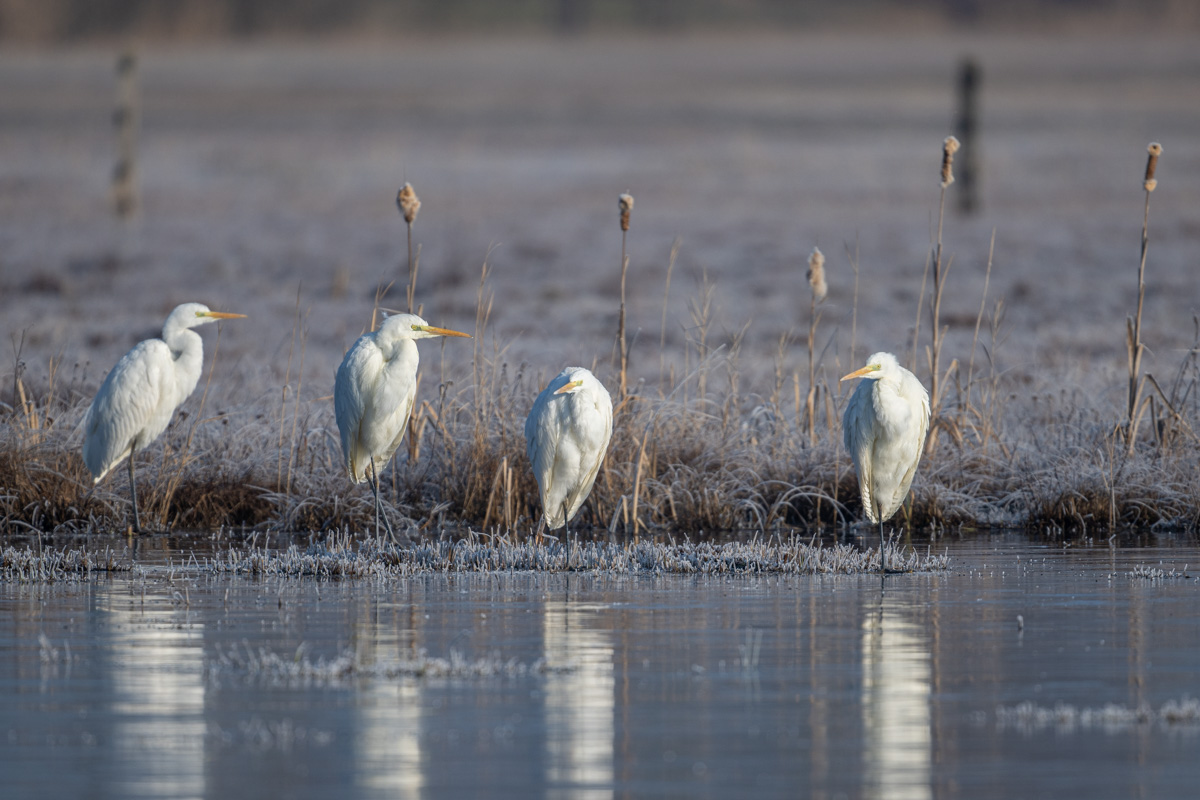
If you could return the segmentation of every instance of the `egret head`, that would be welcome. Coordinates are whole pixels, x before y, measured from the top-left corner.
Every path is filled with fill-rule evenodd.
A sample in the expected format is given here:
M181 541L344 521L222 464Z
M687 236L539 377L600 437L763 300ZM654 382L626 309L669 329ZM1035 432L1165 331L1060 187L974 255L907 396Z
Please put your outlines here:
M386 316L379 329L379 333L398 339L418 339L442 336L471 338L469 334L448 329L431 326L422 318L414 314L405 313Z
M590 371L581 367L567 367L551 383L550 388L557 387L552 390L554 395L570 394L581 390L587 382L599 383Z
M176 328L190 328L224 319L245 318L243 314L220 312L210 310L206 305L198 303L185 303L176 307L168 317L164 329L169 327Z
M865 378L876 380L893 375L899 368L899 364L895 356L886 352L879 352L870 356L865 366L842 377L839 381L844 381L857 378Z

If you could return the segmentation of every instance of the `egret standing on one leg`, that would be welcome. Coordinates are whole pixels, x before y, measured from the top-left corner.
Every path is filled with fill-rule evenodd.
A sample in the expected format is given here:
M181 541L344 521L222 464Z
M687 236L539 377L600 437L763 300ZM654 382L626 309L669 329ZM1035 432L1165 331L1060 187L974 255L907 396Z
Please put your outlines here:
M88 410L83 426L85 436L82 451L84 461L96 484L126 457L128 461L134 532L141 532L136 491L133 454L144 449L166 429L175 410L194 390L202 371L202 339L191 328L222 319L243 318L242 314L216 312L199 303L186 303L175 308L165 321L161 338L142 341L121 358L106 377Z
M539 536L544 525L553 530L563 526L574 517L592 488L612 434L612 405L609 393L590 371L581 367L568 367L552 380L536 399L525 425L527 451L538 486L543 508L543 517L538 526Z
M844 442L852 457L858 476L863 507L868 520L879 523L881 572L887 572L882 523L893 515L905 499L921 456L929 424L930 410L928 393L915 375L901 366L892 354L881 352L870 356L866 366L840 379L867 378L855 390L848 403L843 420Z
M347 472L354 483L370 482L375 497L376 529L378 533L380 512L378 474L400 444L414 403L419 356L415 340L440 336L469 337L466 333L431 326L421 317L411 314L398 314L385 318L378 330L362 335L346 354L337 372L334 392L335 412ZM391 525L384 519L390 534Z

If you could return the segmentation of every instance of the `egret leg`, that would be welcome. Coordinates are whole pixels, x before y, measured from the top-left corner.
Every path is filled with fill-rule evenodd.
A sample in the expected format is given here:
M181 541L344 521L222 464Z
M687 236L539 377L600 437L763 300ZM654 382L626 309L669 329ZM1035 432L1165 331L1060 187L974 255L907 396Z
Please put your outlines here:
M881 558L880 573L887 573L886 564L886 558L885 543L883 521L881 517L879 525L880 539L880 560Z
M546 527L546 520L544 514L539 520L539 521L536 533L536 540L539 545L542 542L543 534Z
M142 533L141 529L136 490L135 471L133 454L131 451L128 461L129 480L132 506L133 520L133 524L132 528L134 533Z
M377 537L380 533L380 528L381 506L378 484L378 477L375 471L374 463L372 460L368 476L369 482L372 488L374 496L376 517L376 531ZM390 538L395 542L396 536L389 520L383 514L383 521Z

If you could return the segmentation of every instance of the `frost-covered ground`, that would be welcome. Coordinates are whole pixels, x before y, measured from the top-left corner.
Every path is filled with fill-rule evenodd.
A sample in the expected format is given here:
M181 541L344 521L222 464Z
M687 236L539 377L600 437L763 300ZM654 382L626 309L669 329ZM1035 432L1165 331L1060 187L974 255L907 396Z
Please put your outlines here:
M712 344L749 324L740 354L742 374L768 393L779 336L807 329L806 255L817 244L826 252L831 290L821 325L835 335L825 374L834 378L849 367L853 282L845 247L856 248L861 268L856 360L878 348L908 353L922 271L937 213L940 142L953 128L953 87L957 60L973 54L983 68L981 212L970 218L948 213L944 238L953 260L943 314L951 329L945 360L968 356L991 230L997 231L990 300L1006 301L1000 365L1038 386L1101 389L1118 416L1123 403L1124 317L1133 307L1143 199L1141 176L1148 141L1165 145L1152 206L1145 335L1148 371L1171 374L1192 339L1200 233L1200 49L1194 38L1130 37L1062 41L1023 35L977 39L934 37L737 37L237 45L199 49L147 48L141 51L142 121L138 168L144 209L133 226L115 222L106 195L115 152L113 50L5 51L0 57L0 326L6 339L26 331L26 383L44 381L50 357L61 355L65 371L86 363L89 388L134 341L155 331L173 304L192 299L252 315L223 329L215 392L231 401L279 396L298 301L307 322L304 396L327 395L341 354L368 321L376 284L400 274L406 237L393 197L407 179L424 202L413 232L422 252L418 298L433 323L473 331L480 264L489 259L496 300L492 328L509 361L550 375L566 364L607 360L615 327L619 236L615 198L625 190L637 198L630 237L630 322L635 370L656 379L665 272L673 239L682 238L666 313L667 351L680 361L702 272L715 283ZM466 380L472 347L446 344L447 378ZM785 374L807 370L799 347L784 361Z

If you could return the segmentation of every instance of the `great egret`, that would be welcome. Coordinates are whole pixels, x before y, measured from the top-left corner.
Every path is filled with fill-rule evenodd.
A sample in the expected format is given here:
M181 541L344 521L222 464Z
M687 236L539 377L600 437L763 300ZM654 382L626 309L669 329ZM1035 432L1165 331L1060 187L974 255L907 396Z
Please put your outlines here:
M527 451L538 486L543 508L543 517L539 524L539 535L544 525L552 530L562 527L574 517L592 488L612 434L612 405L609 393L590 371L581 367L568 367L555 377L537 397L525 425Z
M376 527L378 532L380 511L378 474L400 444L414 403L419 356L415 340L440 336L463 337L470 338L468 334L429 325L423 318L413 314L398 314L385 318L378 330L362 335L346 354L337 371L334 396L335 412L347 472L354 483L370 482L375 497ZM384 517L390 534L392 528Z
M89 407L84 423L83 459L96 484L124 459L128 458L129 476L134 532L141 532L136 492L133 454L144 449L166 429L175 410L194 391L202 371L202 338L190 328L223 319L244 318L242 314L217 312L200 303L186 303L176 307L164 323L161 338L142 341L121 358L108 374Z
M879 524L881 572L887 572L882 523L893 515L905 499L921 456L929 424L930 410L928 393L915 375L901 366L892 354L880 352L871 356L864 367L841 378L842 381L861 377L867 379L858 385L848 403L843 419L844 442L853 459L858 477L863 508L868 519Z

